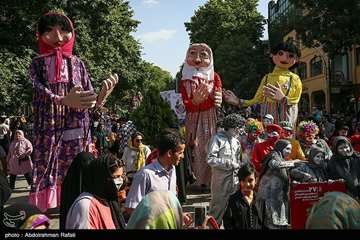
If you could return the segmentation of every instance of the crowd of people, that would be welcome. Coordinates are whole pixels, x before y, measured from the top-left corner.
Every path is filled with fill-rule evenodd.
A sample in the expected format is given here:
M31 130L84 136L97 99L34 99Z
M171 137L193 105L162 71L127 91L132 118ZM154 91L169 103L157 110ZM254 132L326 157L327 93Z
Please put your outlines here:
M288 122L274 124L271 114L264 117L262 122L251 113L246 119L244 114L230 113L219 121L217 130L208 147L207 161L211 170L211 200L208 214L214 218L218 225L226 229L287 229L291 227L289 197L291 182L303 183L324 182L342 179L346 186L346 197L355 201L352 216L356 217L359 211L356 207L360 197L360 154L356 149L359 137L360 123L350 124L343 119L324 114L317 120L312 113L301 119L296 128ZM180 201L179 189L184 187L177 174L180 162L187 161L185 139L180 135L181 129L165 129L156 143L144 145L145 136L137 130L133 122L104 112L99 112L92 122L92 141L87 150L77 155L73 160L62 185L60 212L60 229L121 229L141 227L146 228L156 228L156 223L160 223L161 228L185 228L194 221L190 215L181 211L181 206L186 200L186 191L180 194L185 201ZM33 183L32 142L31 123L24 117L8 118L1 116L1 131L2 173L8 176L9 188L14 189L17 175L24 175L30 187ZM164 201L166 206L157 206L170 215L162 215L149 209L149 203L143 203L164 195L171 200ZM50 221L46 217L46 212L38 211L38 215L43 214L47 227ZM19 119L22 125L8 123ZM146 220L144 211L153 216ZM152 198L147 196L152 192L157 192ZM140 212L137 207L147 209ZM308 223L309 229L314 225ZM169 216L177 218L169 220ZM190 182L185 187L189 188Z

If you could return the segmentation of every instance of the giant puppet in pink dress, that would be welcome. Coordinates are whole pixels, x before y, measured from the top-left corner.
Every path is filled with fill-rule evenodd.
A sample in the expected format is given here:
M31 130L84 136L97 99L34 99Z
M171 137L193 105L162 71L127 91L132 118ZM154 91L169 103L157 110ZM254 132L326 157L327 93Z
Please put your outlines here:
M195 184L204 187L209 187L211 176L211 169L207 162L208 145L211 138L216 133L217 113L217 107L221 106L222 98L222 84L220 76L214 70L213 57L211 48L207 45L203 43L195 43L190 46L187 52L185 62L182 71L182 76L179 88L186 110L186 120L185 124L186 130L186 141L192 152L191 165L197 180Z
M28 201L44 212L48 209L58 207L60 203L61 186L68 169L76 155L84 150L90 142L90 114L93 109L101 107L117 83L119 78L116 74L103 81L102 88L99 95L95 94L90 79L83 62L71 53L75 40L75 34L72 22L62 13L49 12L39 19L37 36L40 55L33 59L30 69L33 88L34 149L33 154L33 182Z

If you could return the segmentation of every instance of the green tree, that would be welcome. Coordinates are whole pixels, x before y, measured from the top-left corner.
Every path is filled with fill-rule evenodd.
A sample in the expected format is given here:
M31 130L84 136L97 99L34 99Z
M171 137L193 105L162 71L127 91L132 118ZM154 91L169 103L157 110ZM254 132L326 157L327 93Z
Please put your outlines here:
M174 89L175 88L174 83L174 81L171 75L168 71L165 71L159 67L145 61L142 61L141 66L143 74L143 78L138 80L140 81L136 84L139 87L139 91L141 89L145 89L153 87L156 88L161 91L164 90Z
M344 1L332 0L289 0L297 8L301 9L305 13L303 17L298 17L295 28L306 46L310 47L319 46L319 42L321 44L325 52L332 56L339 54L351 48L353 44L359 44L360 40L360 4L359 0L348 0Z
M263 26L265 22L263 17L256 9L259 0L209 0L206 4L200 7L195 13L190 22L185 23L185 27L189 34L191 42L203 42L208 44L213 50L215 69L220 75L223 81L223 87L234 90L237 95L243 98L248 98L253 96L264 74L269 71L269 63L267 55L267 44L260 39L264 30Z
M173 111L170 107L168 103L161 98L159 88L151 86L146 92L142 102L140 106L131 113L130 118L134 123L137 129L142 132L145 136L148 144L154 146L155 142L160 132L165 128L172 128L177 127L178 123L177 117Z
M74 54L80 57L84 62L92 78L92 85L99 90L101 81L111 72L119 74L120 81L108 100L107 105L120 104L125 91L129 89L142 90L147 87L146 82L162 88L168 84L169 76L159 68L143 61L141 57L141 44L130 34L135 31L139 22L133 19L134 14L127 1L121 0L84 0L80 1L60 0L23 1L17 0L2 0L0 4L0 63L0 96L8 102L0 101L0 110L5 108L10 100L16 107L15 100L21 92L25 100L31 102L31 82L29 78L28 70L31 60L38 50L36 39L36 23L41 15L51 10L61 10L74 22L76 38L74 50ZM26 91L21 91L22 85ZM128 107L122 105L123 109Z
M30 51L26 50L19 56L13 53L3 49L0 53L0 100L0 113L11 113L16 114L19 109L29 105L32 99L32 84L29 79L24 77L28 75L28 68L31 62L31 58L30 55L34 54Z

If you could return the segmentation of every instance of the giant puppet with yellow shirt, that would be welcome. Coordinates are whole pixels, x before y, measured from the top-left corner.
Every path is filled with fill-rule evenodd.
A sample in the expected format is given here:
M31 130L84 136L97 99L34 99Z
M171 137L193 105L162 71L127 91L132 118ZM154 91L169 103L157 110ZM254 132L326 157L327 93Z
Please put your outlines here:
M271 50L271 58L275 66L272 72L264 76L253 98L249 100L239 99L232 91L228 90L223 91L223 96L226 103L241 107L247 107L256 104L261 104L261 115L262 119L266 114L271 114L274 118L274 123L278 124L282 121L290 121L295 127L298 114L298 103L300 99L302 91L302 83L299 76L291 71L297 64L301 54L298 48L290 41L287 42L281 43Z

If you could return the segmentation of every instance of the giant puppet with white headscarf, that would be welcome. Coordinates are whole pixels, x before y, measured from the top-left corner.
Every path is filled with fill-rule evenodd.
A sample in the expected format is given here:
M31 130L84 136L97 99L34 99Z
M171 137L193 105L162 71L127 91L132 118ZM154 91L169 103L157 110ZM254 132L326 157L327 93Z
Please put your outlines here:
M192 155L191 165L197 180L196 184L205 187L209 186L211 178L211 169L207 163L208 144L211 138L216 132L217 112L216 108L221 106L222 98L222 85L220 76L214 70L214 62L211 48L206 43L194 43L189 48L187 52L185 62L182 71L182 77L179 85L179 89L186 109L186 141L188 146L191 147Z

